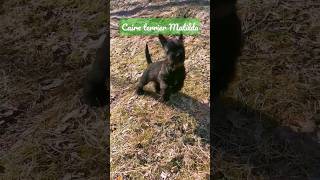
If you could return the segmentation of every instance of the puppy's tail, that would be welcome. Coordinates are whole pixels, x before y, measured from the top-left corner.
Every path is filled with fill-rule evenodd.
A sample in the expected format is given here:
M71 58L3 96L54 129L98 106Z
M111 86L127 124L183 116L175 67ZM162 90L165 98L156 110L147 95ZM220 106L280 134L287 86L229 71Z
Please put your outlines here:
M148 46L146 43L145 53L146 59L148 64L151 64L152 63L151 56L149 52Z

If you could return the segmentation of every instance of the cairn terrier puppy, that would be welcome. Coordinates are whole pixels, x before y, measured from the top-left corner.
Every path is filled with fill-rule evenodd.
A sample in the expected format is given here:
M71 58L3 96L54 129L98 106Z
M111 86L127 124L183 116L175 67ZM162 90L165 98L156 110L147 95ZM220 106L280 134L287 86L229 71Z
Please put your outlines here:
M182 33L178 39L166 39L163 35L159 34L159 39L162 46L165 52L166 57L163 61L153 62L149 53L148 46L146 43L145 53L148 66L140 79L136 92L138 95L142 95L144 92L143 87L151 81L155 83L155 89L158 94L159 92L161 96L160 101L164 102L169 100L171 94L180 91L183 87L186 74L184 65L185 57L185 51Z
M109 87L108 83L107 78L109 75L108 69L109 63L109 56L108 51L109 47L108 44L108 40L109 40L107 36L102 36L103 40L103 42L96 52L96 58L92 65L90 70L88 73L84 83L83 94L84 92L84 102L89 105L92 106L105 106L108 102L108 97L109 99L108 93Z
M214 14L212 23L213 47L213 61L212 65L213 69L213 96L217 98L223 92L227 90L230 83L233 79L235 75L237 59L241 55L241 51L243 44L242 34L241 29L241 22L236 12L236 0L216 0L214 6Z

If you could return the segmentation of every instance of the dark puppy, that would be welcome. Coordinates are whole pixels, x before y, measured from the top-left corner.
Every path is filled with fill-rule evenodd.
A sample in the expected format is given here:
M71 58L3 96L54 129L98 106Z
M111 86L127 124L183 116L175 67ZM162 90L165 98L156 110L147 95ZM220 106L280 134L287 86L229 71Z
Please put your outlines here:
M175 93L181 90L183 86L186 73L185 72L184 62L185 58L185 53L183 40L183 36L180 35L179 39L171 39L167 40L165 37L160 34L159 39L165 51L166 56L165 60L152 63L151 57L149 53L148 46L146 45L145 53L148 65L147 69L144 72L142 76L138 85L136 93L139 95L143 94L143 87L152 80L155 84L156 93L160 93L161 97L160 101L167 101L172 93Z
M239 56L240 56L243 42L242 43L241 23L239 18L236 12L236 0L216 0L214 3L213 13L214 13L212 24L213 46L213 61L212 65L213 71L213 97L219 97L222 92L226 91L230 83L233 79L235 75L236 68L236 63Z
M96 54L96 58L92 65L90 70L85 80L84 85L84 102L92 106L103 106L107 104L108 100L108 87L107 81L108 73L107 68L109 64L108 44L108 40L107 36L104 36L100 38L104 38L102 43L98 49Z
M213 69L213 75L211 76L213 81L213 92L212 94L214 99L213 102L213 121L210 127L211 146L221 143L215 143L220 140L215 133L218 128L224 128L227 126L232 126L232 123L228 119L226 115L228 114L227 109L225 108L220 100L222 93L226 91L229 85L233 79L235 75L236 67L237 60L241 53L242 43L241 27L241 23L239 18L236 12L236 0L215 0L213 3L213 17L211 20L211 35L213 48L211 65L211 69ZM216 152L214 147L211 147L210 153L212 158L210 162L212 167L210 173L213 177L217 177L216 169L217 165L215 156Z

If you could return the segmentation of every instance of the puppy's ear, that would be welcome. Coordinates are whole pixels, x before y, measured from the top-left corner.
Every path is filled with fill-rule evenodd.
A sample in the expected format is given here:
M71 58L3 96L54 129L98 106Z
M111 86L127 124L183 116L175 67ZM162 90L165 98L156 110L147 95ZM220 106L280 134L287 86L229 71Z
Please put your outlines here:
M162 34L158 34L160 35L158 36L161 43L163 47L166 47L167 41L167 40Z
M182 32L179 37L179 41L183 43L183 39L184 39Z

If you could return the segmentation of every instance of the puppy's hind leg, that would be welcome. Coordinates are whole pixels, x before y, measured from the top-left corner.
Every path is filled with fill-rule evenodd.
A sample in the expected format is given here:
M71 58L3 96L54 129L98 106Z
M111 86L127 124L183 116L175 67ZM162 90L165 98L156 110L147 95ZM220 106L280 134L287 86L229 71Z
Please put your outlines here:
M139 96L140 95L144 94L144 92L143 88L148 82L148 73L146 72L145 71L140 79L139 83L137 87L136 92Z

